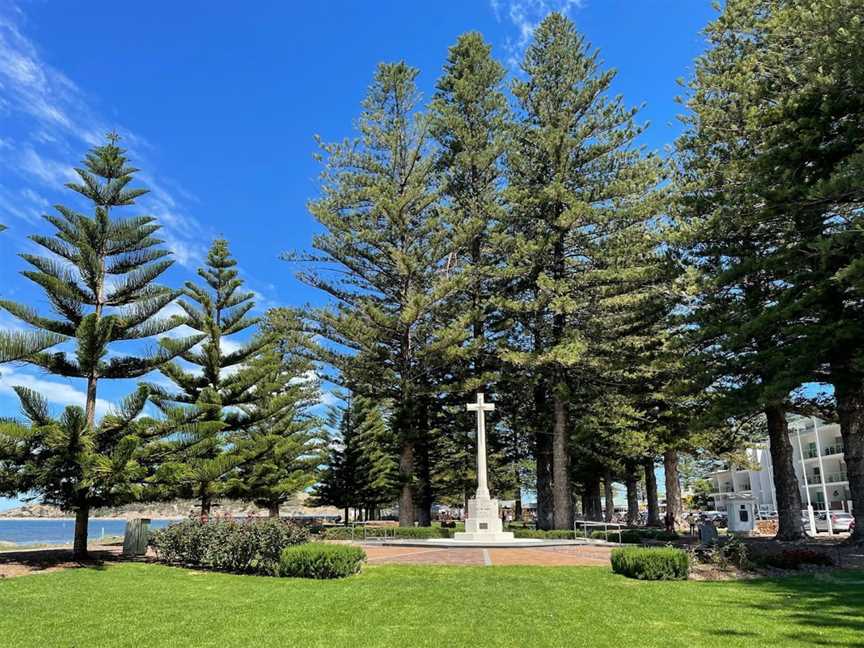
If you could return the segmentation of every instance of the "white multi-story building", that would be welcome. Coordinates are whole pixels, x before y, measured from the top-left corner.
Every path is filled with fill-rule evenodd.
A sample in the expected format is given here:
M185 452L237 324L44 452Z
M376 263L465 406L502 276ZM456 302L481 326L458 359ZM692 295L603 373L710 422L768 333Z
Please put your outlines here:
M851 499L839 425L825 423L817 418L789 417L789 436L793 451L793 461L801 495L802 507L812 506L814 510L851 510ZM769 444L765 442L764 446L747 449L749 467L729 466L710 475L709 479L713 486L712 495L716 510L725 511L727 498L733 493L753 497L760 513L767 514L776 513L777 508Z

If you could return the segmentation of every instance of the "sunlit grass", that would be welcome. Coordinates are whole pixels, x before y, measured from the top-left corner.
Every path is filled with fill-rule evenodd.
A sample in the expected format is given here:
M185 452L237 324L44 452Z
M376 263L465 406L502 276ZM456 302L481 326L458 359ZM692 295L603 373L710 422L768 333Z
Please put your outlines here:
M765 646L860 645L864 632L864 572L730 583L642 582L611 574L607 568L518 567L374 567L346 580L323 582L208 573L144 564L122 564L99 569L81 569L0 581L0 644L11 647L92 646L220 646L353 646Z

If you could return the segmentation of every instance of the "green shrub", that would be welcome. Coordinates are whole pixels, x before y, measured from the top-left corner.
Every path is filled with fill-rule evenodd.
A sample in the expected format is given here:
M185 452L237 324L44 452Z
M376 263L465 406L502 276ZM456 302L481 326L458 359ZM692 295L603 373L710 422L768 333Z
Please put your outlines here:
M359 547L348 545L337 545L321 543L311 543L286 548L281 555L279 574L285 577L293 577L323 579L343 578L359 572L362 565L366 558L365 552Z
M516 538L553 539L573 539L577 537L585 537L581 531L561 530L518 529L510 528Z
M359 526L354 528L353 533L351 527L331 527L323 530L319 537L328 540L361 540L365 538L378 538L382 537L410 539L453 538L454 529L435 527L366 527L364 537L364 528Z
M644 541L648 540L661 541L672 541L679 538L678 534L674 532L669 532L661 529L645 528L629 528L621 530L620 541L626 544L639 544ZM606 531L598 530L590 533L590 538L605 540L612 542L619 542L619 534L617 530L610 530Z
M799 569L802 565L807 564L825 566L831 566L835 563L829 555L818 551L807 549L788 549L778 553L765 555L761 561L770 566L782 569Z
M273 575L277 573L281 553L286 547L306 542L309 536L304 529L293 524L273 519L251 519L245 521L221 520L206 522L193 519L184 521L153 532L149 540L160 562L206 567L217 570L234 572Z
M643 580L681 580L687 578L689 567L689 558L685 551L674 548L649 548L627 547L614 549L611 555L611 561L613 572L632 578Z

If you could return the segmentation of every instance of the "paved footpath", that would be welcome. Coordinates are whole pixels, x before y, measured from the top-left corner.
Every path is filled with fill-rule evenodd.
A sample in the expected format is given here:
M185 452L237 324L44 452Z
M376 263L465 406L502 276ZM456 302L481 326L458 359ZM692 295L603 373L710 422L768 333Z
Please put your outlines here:
M561 566L609 566L611 548L603 546L558 546L527 548L431 548L404 546L391 546L376 544L368 544L363 546L367 554L369 564L464 565L483 566L508 565Z

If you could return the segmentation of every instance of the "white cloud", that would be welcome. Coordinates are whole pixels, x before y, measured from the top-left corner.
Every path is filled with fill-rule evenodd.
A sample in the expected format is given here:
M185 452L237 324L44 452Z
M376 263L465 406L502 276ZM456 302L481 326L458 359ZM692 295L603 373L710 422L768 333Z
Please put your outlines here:
M558 12L566 15L572 11L586 6L584 0L490 0L490 5L498 21L508 21L516 30L518 34L514 37L507 37L505 47L508 53L508 62L512 68L518 67L521 57L530 41L536 28L549 13Z
M62 187L65 183L75 181L78 177L71 165L62 163L45 157L37 153L31 148L26 148L17 159L17 167L33 176L47 186L55 188Z
M344 405L344 400L331 391L322 391L320 398L320 404L324 406L331 406Z
M0 376L0 394L15 395L12 387L21 386L34 390L43 396L50 404L61 406L75 405L84 408L86 395L84 390L77 389L68 382L60 382L52 380L47 380L36 375L15 370L8 366L3 367ZM97 417L102 417L111 407L110 403L102 399L96 399L96 411Z
M24 32L25 14L12 0L0 1L0 114L9 114L23 129L13 140L0 138L0 182L16 187L23 183L33 183L60 191L65 183L77 178L72 168L82 157L87 148L104 142L104 134L110 130L118 131L134 165L151 171L138 174L136 186L147 187L151 192L138 200L141 210L156 217L163 226L161 234L180 265L194 270L206 255L206 249L198 242L211 238L198 220L186 213L184 204L197 202L196 198L168 179L157 176L146 158L146 152L153 149L146 139L98 113L94 108L94 100L71 79L44 59L38 47ZM7 193L0 193L0 219L6 214L30 222L33 210L17 206Z
M319 380L319 377L315 369L309 369L304 373L289 380L289 384L293 385L310 383Z

